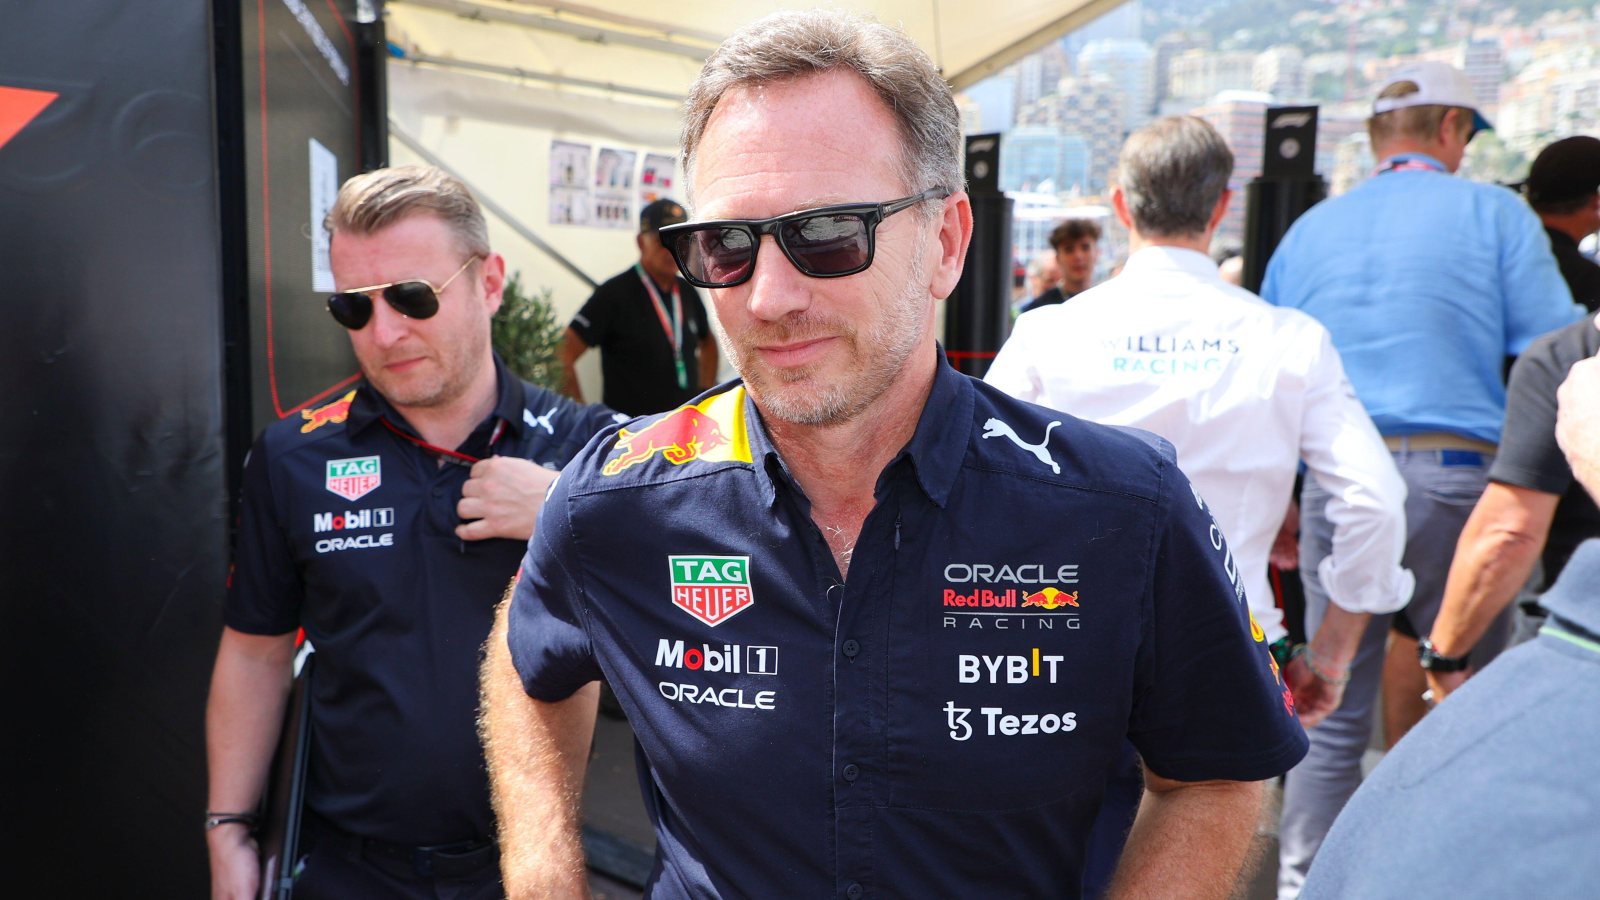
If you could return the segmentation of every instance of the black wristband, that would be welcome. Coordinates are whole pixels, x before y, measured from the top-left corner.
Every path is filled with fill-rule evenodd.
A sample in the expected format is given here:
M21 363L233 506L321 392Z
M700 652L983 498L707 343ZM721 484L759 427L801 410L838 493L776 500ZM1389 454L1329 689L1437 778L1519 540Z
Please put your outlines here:
M258 818L256 814L247 812L220 812L206 811L205 830L210 831L220 826L230 824L242 824L247 826L250 830L254 830Z
M1424 637L1419 640L1418 645L1419 664L1424 670L1437 673L1449 673L1467 670L1469 664L1468 654L1458 657L1447 657L1439 653L1434 647L1430 638Z

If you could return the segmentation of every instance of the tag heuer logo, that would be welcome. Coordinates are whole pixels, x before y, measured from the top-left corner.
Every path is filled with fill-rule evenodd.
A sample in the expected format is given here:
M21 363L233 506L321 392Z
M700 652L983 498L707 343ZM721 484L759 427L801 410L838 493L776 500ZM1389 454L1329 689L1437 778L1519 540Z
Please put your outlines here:
M380 456L363 457L327 461L325 487L330 491L352 502L380 486L381 482Z
M715 627L753 604L748 556L673 556L669 557L673 603L707 625Z

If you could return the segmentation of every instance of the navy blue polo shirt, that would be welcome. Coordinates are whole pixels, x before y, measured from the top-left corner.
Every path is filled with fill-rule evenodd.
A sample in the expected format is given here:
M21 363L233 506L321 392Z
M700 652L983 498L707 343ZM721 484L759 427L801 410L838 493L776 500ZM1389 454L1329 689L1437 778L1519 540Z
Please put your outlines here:
M882 473L845 582L741 384L726 385L696 404L601 437L564 471L542 513L510 610L510 647L528 694L552 702L603 675L613 687L638 737L646 804L658 834L654 896L1070 896L1078 893L1085 842L1118 750L1129 737L1154 771L1168 778L1258 780L1281 774L1302 757L1308 744L1259 629L1253 629L1225 541L1174 462L1171 445L1154 435L1100 426L1020 401L941 365L913 439Z
M413 846L492 836L493 819L475 723L479 650L492 625L493 611L526 548L524 542L505 539L462 541L453 533L467 465L446 464L386 427L383 420L415 437L415 431L366 383L331 403L266 428L246 462L236 560L225 610L226 625L248 634L279 635L303 627L319 654L313 693L309 806L342 829L369 837ZM473 456L511 455L560 468L613 417L603 406L585 407L513 377L496 358L499 393L496 409L458 449Z

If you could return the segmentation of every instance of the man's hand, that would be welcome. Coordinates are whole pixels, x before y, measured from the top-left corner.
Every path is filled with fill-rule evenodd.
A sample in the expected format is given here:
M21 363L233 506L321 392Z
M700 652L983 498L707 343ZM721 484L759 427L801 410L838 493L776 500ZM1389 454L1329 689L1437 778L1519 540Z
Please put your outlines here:
M248 828L240 824L225 824L206 833L212 880L211 897L215 900L255 900L259 893L260 859L256 841L251 837Z
M1284 668L1284 678L1293 695L1298 716L1302 727L1309 729L1316 726L1339 707L1345 690L1344 685L1323 680L1310 671L1303 657L1295 657Z
M536 519L550 485L556 480L558 473L523 459L496 456L480 461L472 466L470 479L465 483L457 509L458 515L465 521L454 530L461 540L481 540L491 538L507 538L525 541L531 537Z
M1432 695L1432 702L1436 705L1443 701L1445 697L1459 688L1469 678L1470 672L1465 670L1456 672L1443 672L1425 671L1426 680Z
M1600 357L1593 357L1574 364L1558 391L1558 410L1555 435L1576 478L1592 496L1600 496Z

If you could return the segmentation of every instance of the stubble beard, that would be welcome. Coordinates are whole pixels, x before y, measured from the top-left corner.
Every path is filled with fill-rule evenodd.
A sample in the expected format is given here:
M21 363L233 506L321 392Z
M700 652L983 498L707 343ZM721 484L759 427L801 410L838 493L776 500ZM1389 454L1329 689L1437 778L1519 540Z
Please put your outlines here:
M395 409L435 409L447 406L463 397L489 356L487 330L480 340L477 335L444 348L431 348L426 365L431 362L439 371L428 378L404 377L391 377L362 363L363 375Z
M901 376L907 361L923 339L922 305L927 302L924 290L925 275L920 252L915 255L910 280L871 330L863 335L851 323L800 314L741 336L737 343L718 323L714 329L724 354L732 361L763 414L791 424L806 426L833 426L853 420L882 396ZM781 343L823 336L839 339L847 350L847 370L831 381L825 381L827 363L817 363L796 369L773 371L759 364L756 347L764 343Z

